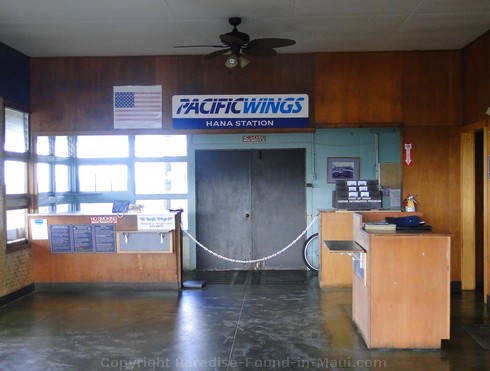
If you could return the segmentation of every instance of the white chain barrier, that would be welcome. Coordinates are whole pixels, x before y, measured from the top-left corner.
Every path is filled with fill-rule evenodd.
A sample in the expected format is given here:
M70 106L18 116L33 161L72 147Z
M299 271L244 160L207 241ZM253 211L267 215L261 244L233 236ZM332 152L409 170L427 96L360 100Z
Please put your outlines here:
M223 260L224 260L236 263L251 264L256 263L270 259L284 252L297 242L308 230L318 218L318 214L317 214L302 233L289 244L280 250L268 256L262 258L251 260L243 260L226 257L215 252L211 250L205 246L201 243L186 230L182 229L185 234L193 241L207 252Z

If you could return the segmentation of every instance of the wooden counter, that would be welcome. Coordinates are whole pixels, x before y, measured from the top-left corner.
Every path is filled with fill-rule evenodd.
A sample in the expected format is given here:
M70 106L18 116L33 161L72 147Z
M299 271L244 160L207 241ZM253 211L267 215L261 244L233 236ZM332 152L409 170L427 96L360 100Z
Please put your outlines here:
M451 234L414 231L407 232L393 231L366 231L362 228L364 222L382 221L387 216L393 217L414 215L423 216L419 213L375 212L335 212L325 213L321 219L321 247L320 285L325 288L347 283L344 266L339 268L338 264L348 264L352 286L352 310L353 320L366 343L368 348L411 348L432 349L441 348L441 339L450 339L450 262Z
M320 223L319 234L320 248L319 284L321 288L336 287L352 287L352 261L351 257L345 254L340 254L330 253L327 247L324 246L323 241L328 240L336 241L343 240L353 240L353 226L352 212L320 211Z
M181 287L181 245L180 212L164 214L174 216L171 228L162 229L157 225L155 230L148 230L152 225L147 226L141 221L144 214L126 214L120 218L114 214L94 215L86 215L78 213L60 214L29 214L29 238L32 246L33 276L35 284L86 283L150 283L176 289ZM78 249L68 248L64 251L52 241L52 233L58 228L62 231L80 227L87 229L87 239L96 238L94 228L99 231L102 226L109 226L106 238L110 241L106 250L93 248L93 251L83 251L83 247ZM162 241L162 249L152 248L144 239L149 236L153 240ZM139 246L129 243L135 241L142 241ZM35 222L41 226L41 232L37 231ZM81 240L85 237L81 231Z
M331 253L323 243L326 240L354 240L353 216L356 212L350 211L320 210L319 214L319 237L320 245L319 249L320 255L319 280L320 288L343 287L348 288L352 287L352 260L350 256L346 254ZM419 213L403 213L399 211L387 211L383 212L375 211L363 212L363 216L370 221L375 221L385 217L383 215L396 217L410 215L422 215Z
M354 227L354 241L366 251L365 264L365 280L353 273L353 319L364 339L368 348L441 348L441 339L450 339L450 235L430 232L366 232L362 228L364 214L356 214L353 219Z

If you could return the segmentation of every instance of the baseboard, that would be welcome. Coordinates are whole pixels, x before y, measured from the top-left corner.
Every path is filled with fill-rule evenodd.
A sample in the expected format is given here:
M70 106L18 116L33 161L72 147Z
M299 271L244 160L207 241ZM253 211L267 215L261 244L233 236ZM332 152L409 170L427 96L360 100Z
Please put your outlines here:
M35 291L35 284L31 284L27 286L10 293L4 296L0 297L0 307L13 301L14 301Z
M147 291L170 290L178 290L178 282L143 282L139 283L127 282L108 282L110 283L102 282L91 283L85 282L62 282L58 283L35 283L35 292L57 292L66 291L75 292L98 291Z
M462 285L461 281L451 281L450 286L451 295L452 294L460 294L462 291Z

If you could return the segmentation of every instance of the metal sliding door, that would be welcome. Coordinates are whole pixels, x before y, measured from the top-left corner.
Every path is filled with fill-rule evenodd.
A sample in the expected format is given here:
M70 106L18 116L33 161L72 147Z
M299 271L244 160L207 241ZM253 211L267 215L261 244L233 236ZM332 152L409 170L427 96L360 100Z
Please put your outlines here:
M305 227L305 149L286 150L230 150L196 151L197 207L197 237L200 242L219 254L236 259L247 260L260 258L274 253L290 243ZM260 264L256 268L267 269L305 269L300 252L304 238L286 252ZM219 259L197 247L197 269L202 270L223 270L244 269L243 265Z

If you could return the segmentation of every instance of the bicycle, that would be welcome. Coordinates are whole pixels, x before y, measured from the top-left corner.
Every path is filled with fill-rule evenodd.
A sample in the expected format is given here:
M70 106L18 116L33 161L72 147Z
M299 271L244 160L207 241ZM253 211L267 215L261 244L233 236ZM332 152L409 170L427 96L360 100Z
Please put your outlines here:
M316 233L307 238L304 244L303 249L303 259L308 268L314 272L318 272L319 268L319 247L320 249L318 238L320 236Z

